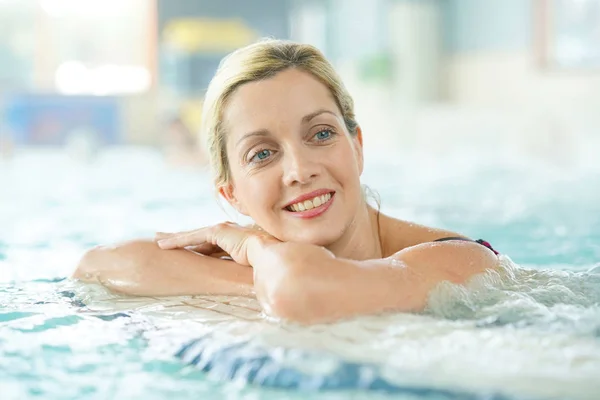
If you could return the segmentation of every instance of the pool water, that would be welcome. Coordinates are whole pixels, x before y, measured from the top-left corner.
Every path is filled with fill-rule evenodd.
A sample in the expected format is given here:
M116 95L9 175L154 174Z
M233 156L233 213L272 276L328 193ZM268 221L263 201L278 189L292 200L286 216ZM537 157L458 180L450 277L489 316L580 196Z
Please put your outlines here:
M383 211L407 220L455 230L472 237L488 239L503 255L500 270L475 279L466 287L442 284L433 292L427 313L368 316L333 324L302 327L265 319L253 299L226 297L135 298L115 295L96 285L86 285L66 279L88 247L138 237L151 237L154 232L190 229L237 217L217 204L205 171L164 166L159 153L141 148L115 148L84 164L52 149L19 152L13 160L0 162L0 383L2 399L129 398L291 398L343 399L352 398L450 399L599 399L600 395L600 170L595 164L562 167L522 161L509 163L482 156L453 155L451 159L427 159L408 154L391 160L368 159L363 181L380 194ZM339 374L340 367L357 366L373 375L361 382L345 382ZM189 348L188 354L176 354L194 339L202 339L202 349ZM387 382L396 389L371 392L375 380ZM257 374L248 372L249 365L259 359L268 361ZM227 366L222 356L226 353L235 359ZM293 371L284 385L282 371ZM204 363L192 360L201 351Z

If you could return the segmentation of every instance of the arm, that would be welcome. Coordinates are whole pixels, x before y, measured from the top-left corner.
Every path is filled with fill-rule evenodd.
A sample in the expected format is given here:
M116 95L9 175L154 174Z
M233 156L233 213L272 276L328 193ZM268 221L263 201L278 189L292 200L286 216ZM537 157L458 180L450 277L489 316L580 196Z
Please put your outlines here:
M388 311L407 312L421 311L426 307L430 290L443 280L462 284L475 274L497 266L497 257L493 252L475 242L455 241L450 242L425 243L405 249L385 259L358 261L335 258L332 253L321 247L294 243L282 243L260 249L259 244L251 254L257 285L256 292L266 312L278 317L302 323L322 322L364 314L371 314ZM278 272L272 265L280 266L279 270L287 273ZM262 280L270 280L269 284L261 284Z
M115 246L97 247L88 251L81 260L73 276L83 281L99 283L114 291L130 295L149 296L167 296L205 294L253 295L253 272L251 268L210 256L206 256L182 249L167 251L161 250L154 241L138 240Z

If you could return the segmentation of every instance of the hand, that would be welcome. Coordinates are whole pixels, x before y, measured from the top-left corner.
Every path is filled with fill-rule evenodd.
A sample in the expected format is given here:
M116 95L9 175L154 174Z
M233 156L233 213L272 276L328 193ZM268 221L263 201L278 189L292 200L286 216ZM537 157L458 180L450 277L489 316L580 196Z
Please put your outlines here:
M156 232L154 240L162 249L184 248L204 255L218 257L229 257L229 254L222 249L220 247L209 242L205 242L197 245L190 245L171 247L174 243L170 240L180 236L190 235L199 230L193 230L191 231L185 231L174 233Z
M163 249L190 248L195 251L208 255L222 251L226 252L238 264L250 266L248 253L251 245L257 242L268 241L279 242L278 240L264 231L256 228L244 227L231 222L227 222L186 232L170 233L157 233L156 238L158 246Z

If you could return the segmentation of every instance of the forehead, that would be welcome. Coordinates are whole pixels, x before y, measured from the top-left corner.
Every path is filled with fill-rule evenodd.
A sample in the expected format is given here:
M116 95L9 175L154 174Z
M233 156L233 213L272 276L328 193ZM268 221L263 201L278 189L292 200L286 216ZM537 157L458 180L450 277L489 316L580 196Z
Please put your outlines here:
M295 69L287 69L266 80L250 82L239 87L230 99L224 113L224 123L230 136L237 136L252 130L276 128L279 124L286 124L299 123L304 116L322 108L328 109L342 116L331 93L327 87L311 74Z

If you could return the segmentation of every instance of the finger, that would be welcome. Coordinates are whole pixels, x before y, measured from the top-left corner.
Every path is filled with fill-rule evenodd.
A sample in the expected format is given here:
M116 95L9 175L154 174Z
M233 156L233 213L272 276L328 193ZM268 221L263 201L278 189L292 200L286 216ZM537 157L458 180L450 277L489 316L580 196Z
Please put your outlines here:
M186 249L202 254L207 255L211 255L217 253L223 252L223 251L220 247L207 242L200 245L186 247Z
M171 236L172 235L171 233L161 232L156 232L154 238L155 241L161 240Z
M191 233L187 234L172 236L161 239L157 241L158 246L163 249L169 249L182 248L190 246L198 246L203 244L207 242L206 237L206 229L200 229Z
M195 230L176 232L171 233L167 232L156 232L155 235L155 240L159 240L169 238L175 236L192 234L201 229L195 229Z

